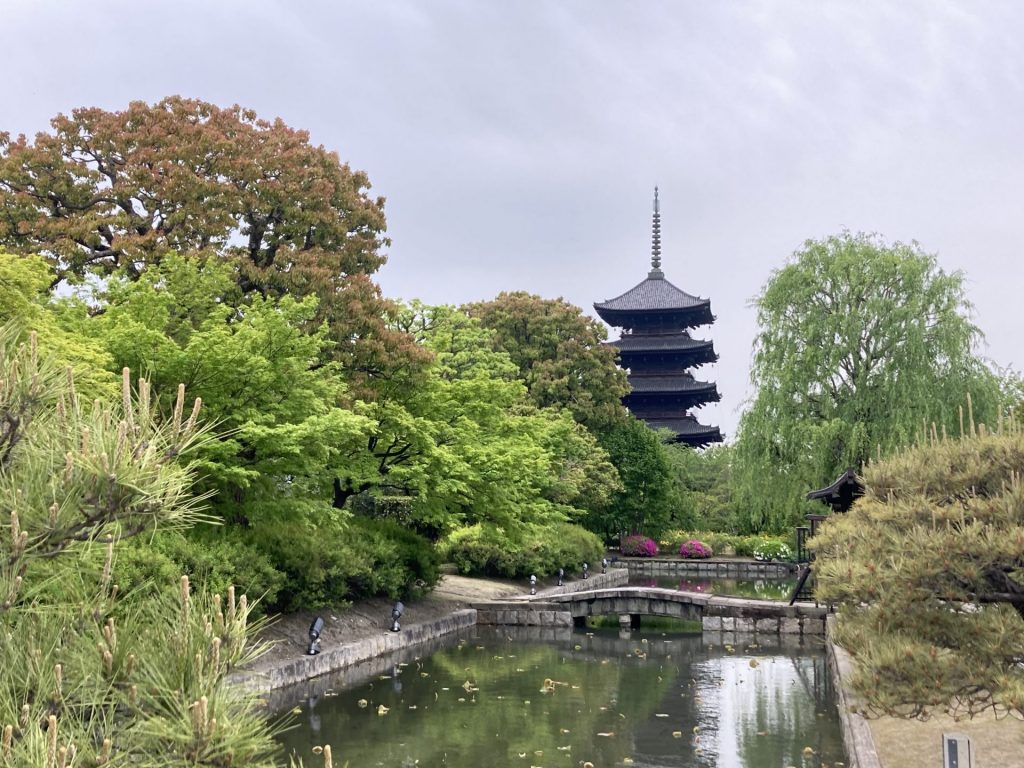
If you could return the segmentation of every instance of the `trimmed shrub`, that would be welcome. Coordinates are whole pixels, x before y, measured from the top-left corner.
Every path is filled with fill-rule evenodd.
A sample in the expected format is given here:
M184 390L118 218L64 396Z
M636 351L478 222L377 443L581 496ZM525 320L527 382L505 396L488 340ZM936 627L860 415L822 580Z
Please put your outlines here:
M175 531L160 532L150 537L139 537L127 540L119 548L114 567L115 582L123 589L136 589L151 586L156 589L173 588L182 574L188 575L194 585L205 587L210 593L223 594L233 585L254 600L259 599L264 604L274 604L287 576L276 567L268 553L246 540L244 532L238 529L218 528L193 529L187 533Z
M690 540L680 545L679 554L681 557L689 559L702 559L711 557L713 552L710 546L698 540Z
M457 530L448 536L442 546L442 554L455 565L460 573L511 578L524 578L532 574L539 575L550 574L561 568L574 572L579 570L583 562L595 563L601 559L603 552L601 540L594 534L569 522L543 526L532 526L513 532L491 525L478 524Z
M793 554L791 548L785 543L781 541L773 539L765 539L754 548L753 556L760 561L770 561L774 560L789 561L793 560Z
M656 542L650 538L642 535L631 535L623 538L620 544L620 551L624 556L633 557L655 557L658 553L658 546Z
M353 516L341 523L326 519L314 526L299 523L289 526L287 536L281 536L279 524L258 527L249 532L253 542L268 554L272 561L287 577L272 608L284 611L292 611L342 605L362 597L387 596L391 599L416 597L434 585L439 577L439 558L433 546L424 538L390 521Z

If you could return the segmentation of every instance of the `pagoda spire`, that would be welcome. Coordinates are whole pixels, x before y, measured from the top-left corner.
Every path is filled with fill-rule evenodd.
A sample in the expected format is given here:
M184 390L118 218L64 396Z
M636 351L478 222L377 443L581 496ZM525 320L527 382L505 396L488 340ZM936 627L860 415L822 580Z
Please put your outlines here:
M661 243L660 220L660 209L658 195L658 187L654 187L654 196L652 230L652 257L651 261L652 267L650 274L651 277L664 277L663 273L660 268L661 262Z

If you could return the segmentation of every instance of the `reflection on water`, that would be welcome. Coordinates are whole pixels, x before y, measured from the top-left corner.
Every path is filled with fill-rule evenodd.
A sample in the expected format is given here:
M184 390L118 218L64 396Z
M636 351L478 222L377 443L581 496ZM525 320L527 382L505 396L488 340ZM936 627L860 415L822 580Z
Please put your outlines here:
M278 706L299 708L294 727L280 738L284 748L317 766L313 746L331 743L336 765L363 766L550 766L572 768L590 760L595 766L770 768L831 766L845 759L823 648L788 638L765 638L727 633L681 636L619 632L583 632L481 627L428 657L393 658L390 666L379 667L373 679L345 689L342 682L323 679L290 690L291 701L278 700Z
M629 586L644 586L675 589L683 591L702 592L723 596L731 596L771 600L788 601L796 584L796 578L778 579L743 579L720 577L658 577L630 575Z

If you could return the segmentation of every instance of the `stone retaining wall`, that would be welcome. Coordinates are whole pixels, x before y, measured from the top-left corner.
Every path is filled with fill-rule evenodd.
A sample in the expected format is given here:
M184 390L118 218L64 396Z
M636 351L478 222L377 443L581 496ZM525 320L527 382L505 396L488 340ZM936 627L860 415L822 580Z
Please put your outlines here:
M826 646L828 662L835 688L843 738L847 753L849 768L882 768L876 749L868 721L861 715L857 713L857 700L844 685L844 679L849 680L853 672L851 656L833 641L833 635L835 618L831 615L827 622L827 639Z
M261 668L258 663L254 669L240 671L231 675L230 682L252 692L263 693L315 677L408 647L420 644L475 624L477 619L477 612L473 609L464 609L432 622L405 625L401 632L394 633L383 631L378 635L355 642L323 650L320 654L312 656L301 656L287 662Z
M768 563L751 560L718 559L696 560L646 558L620 558L616 564L624 565L631 575L658 577L688 576L751 579L784 579L792 577L797 571L796 564L774 562Z

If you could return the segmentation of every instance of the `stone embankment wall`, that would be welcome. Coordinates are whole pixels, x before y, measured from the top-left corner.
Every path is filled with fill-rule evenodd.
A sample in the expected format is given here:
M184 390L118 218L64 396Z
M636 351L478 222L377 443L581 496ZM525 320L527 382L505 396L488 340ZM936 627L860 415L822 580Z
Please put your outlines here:
M473 609L463 609L435 621L403 626L402 631L394 633L386 632L354 642L338 646L313 656L302 655L288 661L261 668L258 664L254 669L237 672L230 677L233 683L249 691L262 693L293 684L378 657L407 647L424 643L475 624L477 611Z
M631 575L654 577L682 577L686 576L708 578L769 579L785 579L794 576L798 568L795 564L776 562L769 563L750 560L718 559L694 560L647 558L620 558L615 564L626 567Z
M834 642L832 637L834 616L829 618L826 647L829 666L837 696L837 707L840 717L843 739L847 752L849 768L882 768L877 752L870 726L866 718L858 712L858 701L844 685L844 679L848 681L853 673L852 661L848 652Z

